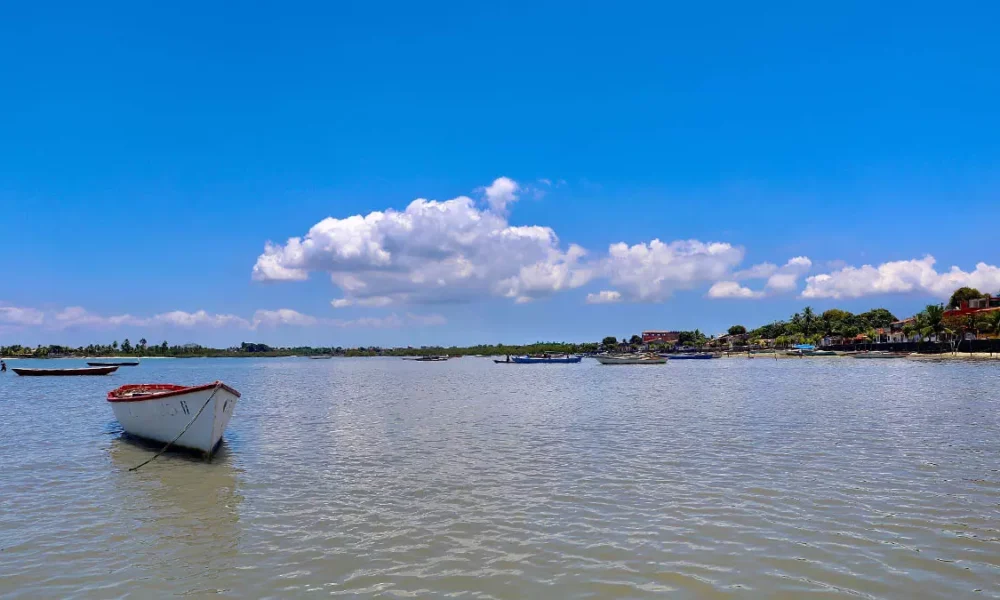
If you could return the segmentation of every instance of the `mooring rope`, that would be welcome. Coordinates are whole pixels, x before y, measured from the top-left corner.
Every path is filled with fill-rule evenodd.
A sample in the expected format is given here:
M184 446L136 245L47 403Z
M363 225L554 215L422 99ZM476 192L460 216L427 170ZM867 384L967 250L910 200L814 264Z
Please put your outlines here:
M203 411L213 399L217 391L222 387L222 383L217 381L214 389L207 400L195 415L194 417L174 439L169 442L158 452L154 456L142 463L129 469L130 472L136 471L140 468L151 462L161 455L175 442L182 436L197 419Z

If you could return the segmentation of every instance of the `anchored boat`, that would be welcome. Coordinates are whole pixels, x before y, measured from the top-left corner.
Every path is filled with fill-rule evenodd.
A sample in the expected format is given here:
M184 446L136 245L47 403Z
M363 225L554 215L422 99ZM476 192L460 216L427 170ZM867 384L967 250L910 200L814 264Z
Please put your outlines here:
M96 367L107 366L114 366L118 367L125 366L137 366L140 364L139 361L95 361L93 362L87 362L88 366Z
M221 439L241 393L219 381L194 387L164 384L143 384L122 386L108 393L107 400L111 405L116 418L127 433L139 437L180 447L199 451L211 456Z
M535 356L528 355L524 356L517 356L511 357L511 361L517 364L561 364L580 363L582 360L582 356L564 355L549 355Z
M102 367L70 368L68 369L48 369L26 368L15 368L11 369L18 375L23 376L98 376L111 374L117 370L119 366L104 366Z
M613 355L595 355L594 358L604 365L642 365L665 364L668 359L663 357L646 355L638 356L621 355L617 356Z
M663 358L668 358L671 360L702 360L718 358L718 355L707 353L692 353L690 354L671 354L667 356L663 356Z
M851 355L855 358L860 359L894 359L905 358L908 354L899 352L873 351L863 352Z

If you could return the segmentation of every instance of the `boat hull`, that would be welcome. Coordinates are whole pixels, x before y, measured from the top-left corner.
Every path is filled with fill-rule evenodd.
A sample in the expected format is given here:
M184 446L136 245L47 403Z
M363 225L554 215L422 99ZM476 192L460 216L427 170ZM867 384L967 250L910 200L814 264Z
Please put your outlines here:
M669 358L669 360L704 360L713 359L717 356L710 354L696 354L686 355L681 354L677 355L671 355L663 358Z
M594 358L604 365L650 365L665 364L668 359L660 357L658 358L641 358L601 356L594 356Z
M862 353L851 355L857 359L897 359L906 358L907 354L873 353Z
M98 367L115 366L119 367L124 366L138 366L140 363L137 361L115 362L110 362L98 361L96 362L87 362L87 365L93 367Z
M511 362L518 364L568 364L579 363L583 360L581 356L553 357L530 357L523 356L519 357L512 357Z
M133 436L161 443L173 442L173 446L197 451L211 455L222 439L225 429L234 412L239 395L235 390L221 384L210 384L203 386L169 390L144 396L122 397L112 397L119 390L135 386L124 386L109 395L108 400L118 421L126 432ZM181 431L185 432L177 439Z
M44 369L22 368L14 368L12 369L18 376L99 376L108 375L115 372L118 368L117 366L104 366L102 367L95 367L68 369Z

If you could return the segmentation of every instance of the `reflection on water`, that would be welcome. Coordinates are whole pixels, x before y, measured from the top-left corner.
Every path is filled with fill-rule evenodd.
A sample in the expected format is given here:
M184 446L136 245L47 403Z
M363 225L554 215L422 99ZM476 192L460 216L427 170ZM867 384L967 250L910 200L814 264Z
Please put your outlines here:
M592 597L767 598L837 597L902 598L1000 597L1000 365L838 360L764 361L730 360L677 362L660 368L581 365L495 366L488 360L469 358L437 364L382 359L150 361L122 378L73 381L0 379L0 595L16 597L209 595L284 597L306 595L526 598ZM159 449L124 439L103 399L108 388L138 380L202 383L220 378L244 393L223 445L211 464L170 452L135 473L127 471Z
M179 588L194 591L215 591L220 577L233 571L241 534L239 510L243 497L239 490L238 474L223 443L211 464L185 453L168 453L135 473L127 470L146 460L158 447L124 438L113 439L109 450L116 489L130 490L121 497L117 511L133 543L129 545L129 564L151 580L164 582L161 588L165 593Z

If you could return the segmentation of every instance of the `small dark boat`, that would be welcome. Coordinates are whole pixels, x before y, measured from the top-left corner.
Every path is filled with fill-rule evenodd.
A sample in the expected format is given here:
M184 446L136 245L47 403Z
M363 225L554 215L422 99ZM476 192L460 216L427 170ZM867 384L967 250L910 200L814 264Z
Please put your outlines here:
M87 362L87 365L93 367L101 367L114 366L118 367L125 366L137 366L140 364L139 361L124 361L118 362L106 361L108 362L100 361L93 362Z
M310 359L330 359L334 357L331 355L315 355L313 356L309 356Z
M707 353L687 353L685 354L663 354L662 357L667 357L671 360L703 360L717 358L715 355Z
M105 366L103 367L96 367L65 369L49 369L15 368L11 369L18 375L23 376L90 376L107 375L114 372L119 368L116 366Z

